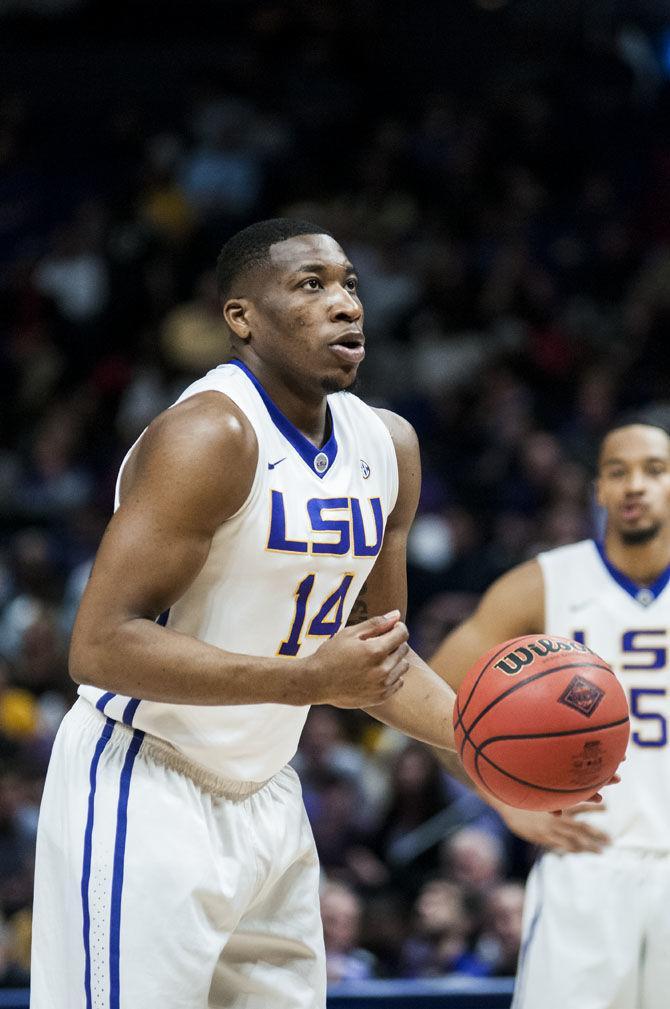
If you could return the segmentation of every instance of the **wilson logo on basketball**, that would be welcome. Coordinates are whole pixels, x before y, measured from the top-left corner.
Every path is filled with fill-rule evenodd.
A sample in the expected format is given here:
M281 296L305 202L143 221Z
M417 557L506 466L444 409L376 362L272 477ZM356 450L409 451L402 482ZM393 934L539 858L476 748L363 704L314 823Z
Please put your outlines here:
M559 702L579 712L587 717L591 716L598 706L605 695L604 691L590 681L580 676L575 676L560 697Z
M575 641L564 641L556 639L543 638L509 652L500 660L494 664L494 668L498 669L506 675L513 676L519 673L521 669L531 664L538 658L543 658L552 653L569 652L575 652L585 654L594 654L587 646Z

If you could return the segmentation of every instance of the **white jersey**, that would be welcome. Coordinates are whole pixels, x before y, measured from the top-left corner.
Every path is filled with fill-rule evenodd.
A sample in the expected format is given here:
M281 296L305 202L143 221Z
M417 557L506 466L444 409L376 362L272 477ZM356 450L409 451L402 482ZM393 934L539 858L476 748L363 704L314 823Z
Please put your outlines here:
M638 586L610 563L601 545L589 540L540 554L538 558L543 573L545 590L545 632L581 640L611 665L626 691L631 713L631 734L626 760L619 770L622 781L604 792L605 811L589 815L592 823L610 835L616 847L669 852L670 848L670 750L668 732L670 717L670 676L668 655L670 648L670 568L650 587Z
M253 374L239 361L217 367L188 388L177 402L204 391L218 390L238 405L254 428L258 443L258 463L251 491L242 508L216 531L205 565L182 597L172 606L167 617L167 626L230 652L260 656L283 656L287 663L310 654L344 625L381 548L386 522L397 498L398 474L395 450L390 434L378 415L353 394L339 393L327 397L333 430L326 444L318 450L277 408ZM293 757L309 708L274 704L207 706L163 703L122 696L90 686L80 686L79 693L106 715L168 741L191 759L232 781L265 781L277 772Z

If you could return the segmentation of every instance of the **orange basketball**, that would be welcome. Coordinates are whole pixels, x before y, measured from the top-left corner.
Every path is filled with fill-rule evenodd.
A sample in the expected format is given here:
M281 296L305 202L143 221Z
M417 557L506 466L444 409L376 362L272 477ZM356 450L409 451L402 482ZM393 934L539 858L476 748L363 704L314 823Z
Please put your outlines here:
M458 691L454 711L455 746L470 777L495 797L512 806L534 810L560 810L587 799L611 778L625 754L629 733L628 703L623 689L609 665L585 645L565 638L531 635L511 639L491 649L469 670Z

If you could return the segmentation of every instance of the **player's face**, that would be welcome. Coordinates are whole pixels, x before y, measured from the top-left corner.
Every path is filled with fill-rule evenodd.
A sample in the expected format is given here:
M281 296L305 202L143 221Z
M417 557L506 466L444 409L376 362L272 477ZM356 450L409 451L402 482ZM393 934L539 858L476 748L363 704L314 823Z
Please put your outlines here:
M355 382L358 368L364 357L363 310L358 293L358 281L354 268L337 242L329 236L316 234L295 237L275 244L270 248L270 268L265 271L254 295L251 322L252 339L265 360L285 372L289 370L306 388L315 387L322 392L333 392L348 388Z
M670 439L661 429L645 425L631 425L614 431L606 437L601 451L597 484L598 501L607 511L608 529L616 532L624 543L643 543L653 539L670 520Z

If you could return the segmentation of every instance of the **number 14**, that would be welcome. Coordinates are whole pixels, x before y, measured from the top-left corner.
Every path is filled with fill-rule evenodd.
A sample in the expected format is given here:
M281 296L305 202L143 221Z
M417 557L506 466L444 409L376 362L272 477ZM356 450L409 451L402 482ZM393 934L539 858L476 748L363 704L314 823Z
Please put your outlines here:
M340 628L342 624L344 602L354 577L353 573L346 573L340 584L325 600L309 624L307 637L332 637ZM314 584L316 575L310 572L299 584L295 592L295 612L289 633L279 646L277 654L287 656L297 655L302 643L301 637L307 614L307 608Z

